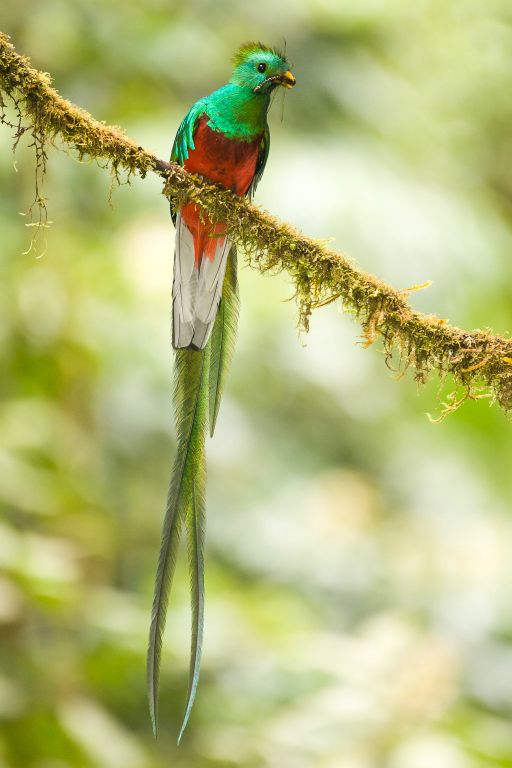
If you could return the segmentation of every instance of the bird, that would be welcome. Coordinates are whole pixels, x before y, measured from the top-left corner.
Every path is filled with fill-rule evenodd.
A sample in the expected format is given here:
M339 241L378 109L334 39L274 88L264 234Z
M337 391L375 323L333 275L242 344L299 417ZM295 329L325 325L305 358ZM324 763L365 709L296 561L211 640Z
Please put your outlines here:
M204 555L206 459L205 442L207 431L213 436L226 376L233 354L239 311L236 247L230 240L224 224L209 221L194 203L185 203L170 212L176 229L172 294L172 345L175 351L174 393L173 398L177 437L177 447L168 491L154 591L147 660L148 694L151 722L156 737L158 728L158 694L162 643L171 584L182 530L187 531L190 578L192 625L189 682L184 713L178 737L179 744L189 720L198 685L202 650L204 615ZM283 52L258 42L247 42L239 47L232 59L233 68L229 82L194 104L179 126L171 152L171 161L228 189L238 196L252 198L263 174L269 153L270 137L267 117L272 95L278 87L293 88L297 82Z

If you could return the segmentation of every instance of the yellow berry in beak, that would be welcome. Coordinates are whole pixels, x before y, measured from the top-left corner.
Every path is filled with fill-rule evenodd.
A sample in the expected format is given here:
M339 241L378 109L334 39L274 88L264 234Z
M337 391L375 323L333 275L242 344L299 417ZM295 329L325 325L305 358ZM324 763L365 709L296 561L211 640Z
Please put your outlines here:
M290 71L286 71L282 76L281 81L281 85L284 87L289 88L293 88L296 84L296 79Z

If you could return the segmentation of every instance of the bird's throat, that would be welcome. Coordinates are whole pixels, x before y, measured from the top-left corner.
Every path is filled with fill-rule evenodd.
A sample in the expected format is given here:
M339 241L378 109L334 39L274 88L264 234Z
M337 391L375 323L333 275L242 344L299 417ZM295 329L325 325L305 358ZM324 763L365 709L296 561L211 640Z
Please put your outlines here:
M211 95L208 100L207 112L209 119L209 127L213 130L223 133L226 137L247 141L251 141L257 136L261 134L265 129L270 98L268 94L255 94L251 89L232 84L228 84Z

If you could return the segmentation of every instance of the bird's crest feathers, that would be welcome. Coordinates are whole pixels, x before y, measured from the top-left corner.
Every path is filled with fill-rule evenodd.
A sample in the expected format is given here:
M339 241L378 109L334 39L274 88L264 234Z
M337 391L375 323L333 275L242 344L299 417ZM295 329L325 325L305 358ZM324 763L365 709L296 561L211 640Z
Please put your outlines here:
M286 57L283 51L276 47L269 47L259 42L253 41L249 41L242 44L235 53L232 58L232 63L235 68L244 63L251 54L258 52L273 54L285 61Z

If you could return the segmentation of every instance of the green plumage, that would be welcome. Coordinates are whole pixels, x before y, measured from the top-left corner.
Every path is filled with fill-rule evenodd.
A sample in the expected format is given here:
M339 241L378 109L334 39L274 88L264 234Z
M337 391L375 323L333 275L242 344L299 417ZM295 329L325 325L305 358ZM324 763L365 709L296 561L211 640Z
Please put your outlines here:
M206 465L205 442L208 420L208 387L210 344L202 351L203 361L200 381L198 389L196 418L192 430L191 446L192 478L191 496L186 512L186 524L188 536L188 553L189 557L192 624L189 681L185 712L178 738L178 745L189 719L196 693L199 679L202 647L204 620L204 549Z
M187 724L198 686L202 646L204 614L204 540L206 471L205 442L207 431L213 436L228 369L232 359L238 322L239 306L236 247L231 245L222 286L221 298L211 335L204 348L200 348L208 337L203 335L198 346L186 336L183 343L176 344L174 407L177 432L177 449L168 494L154 594L148 653L148 693L151 718L155 735L158 727L158 692L162 642L169 596L181 530L185 527L188 540L192 620L192 630L189 684L184 716L178 739L179 743ZM234 68L229 83L196 102L182 121L173 144L171 160L185 166L194 157L211 162L197 166L213 173L221 165L227 174L225 186L236 189L236 167L230 168L233 144L226 149L226 168L216 157L211 145L204 145L197 131L203 117L207 118L207 126L212 135L221 134L223 141L251 142L260 137L253 177L243 193L252 197L266 165L270 142L267 115L271 94L278 86L292 87L296 82L282 53L257 43L249 43L241 47L234 60ZM175 254L175 281L173 285L173 323L184 321L180 327L187 329L188 313L197 320L197 290L208 296L209 262L203 245L197 264L196 241L182 218L183 207L180 214ZM218 264L213 284L217 290L223 277ZM218 258L226 258L227 247L221 254ZM208 315L209 329L214 316ZM218 303L219 290L213 295Z
M198 680L201 652L204 600L204 565L203 560L205 468L205 438L208 420L208 379L210 356L210 343L200 352L187 349L176 350L175 364L175 392L174 396L177 437L177 449L169 489L154 595L148 654L148 692L151 718L155 735L158 727L158 693L162 638L165 626L166 612L182 525L186 523L189 540L189 553L191 577L192 629L191 661L190 678L186 709L180 736L185 728L192 707Z
M233 356L238 325L239 307L239 297L237 273L237 255L235 247L233 246L228 257L221 301L212 334L209 380L209 413L210 435L213 436L220 405L221 396L224 388L228 370Z

